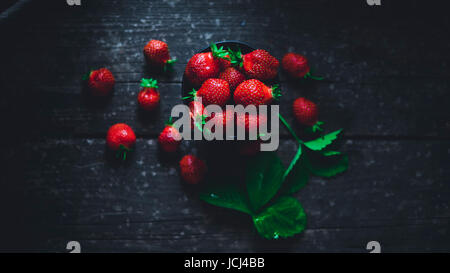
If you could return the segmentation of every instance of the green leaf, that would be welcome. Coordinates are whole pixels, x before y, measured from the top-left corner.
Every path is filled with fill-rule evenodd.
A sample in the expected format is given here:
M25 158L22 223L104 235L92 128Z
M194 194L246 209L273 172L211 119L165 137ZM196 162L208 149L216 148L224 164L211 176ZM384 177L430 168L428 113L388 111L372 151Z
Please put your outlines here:
M273 205L265 209L264 211L257 215L253 216L253 221L256 228L260 235L265 238L270 239L286 238L302 232L306 226L306 215L300 203L294 197L280 197Z
M230 181L225 181L229 183L215 183L207 186L204 190L200 195L200 199L210 204L217 206L226 208L233 209L246 213L251 214L251 212L248 206L248 200L246 199L244 191Z
M330 144L336 139L338 135L342 130L341 128L340 130L338 130L318 138L314 140L310 141L304 143L305 146L312 150L321 150Z
M310 174L308 169L307 164L305 161L306 155L302 155L300 159L296 163L292 169L292 170L286 179L283 186L284 188L284 193L288 194L292 194L298 191L306 185L309 179Z
M317 176L326 177L331 177L343 172L348 169L348 159L347 155L339 155L341 156L324 157L317 159L312 159L308 158L306 162L308 168L311 173Z
M332 156L341 155L341 152L337 151L321 151L321 154L324 156Z
M284 174L284 168L281 161L274 152L265 152L261 153L250 161L247 167L246 184L250 203L254 211L257 211L271 199L276 194L282 183Z

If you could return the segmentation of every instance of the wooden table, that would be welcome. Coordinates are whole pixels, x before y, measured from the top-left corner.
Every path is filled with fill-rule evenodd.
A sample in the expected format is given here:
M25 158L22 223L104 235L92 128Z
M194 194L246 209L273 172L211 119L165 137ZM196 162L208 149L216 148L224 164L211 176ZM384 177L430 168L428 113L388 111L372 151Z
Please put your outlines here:
M0 250L18 250L64 252L68 241L79 241L84 252L364 252L368 241L379 241L384 252L450 251L450 195L450 113L449 109L450 63L449 17L436 6L423 7L412 1L407 5L382 2L382 6L369 6L363 1L205 1L201 0L129 1L82 1L81 6L69 6L63 1L32 1L1 22L0 67L2 132L1 211L2 222ZM194 192L180 183L176 160L161 160L156 139L172 107L180 102L182 72L189 58L210 43L223 40L240 40L269 51L279 59L289 50L306 54L318 74L325 76L326 81L293 82L281 74L281 112L292 124L291 101L301 95L318 102L327 130L345 128L340 147L349 155L350 165L346 173L330 180L315 178L296 196L303 205L308 217L308 227L301 235L285 240L269 241L260 238L246 215L210 206L197 199ZM110 125L126 121L138 135L136 153L123 165L114 164L105 157L105 134ZM105 103L94 103L82 95L80 79L90 68L108 67L117 79L114 96ZM166 41L177 61L172 74L158 75L146 71L142 50L147 41L154 38ZM160 110L152 118L137 112L136 98L142 77L158 78L162 98ZM295 144L284 129L279 153L286 165L295 152ZM178 157L196 148L190 143L184 143Z

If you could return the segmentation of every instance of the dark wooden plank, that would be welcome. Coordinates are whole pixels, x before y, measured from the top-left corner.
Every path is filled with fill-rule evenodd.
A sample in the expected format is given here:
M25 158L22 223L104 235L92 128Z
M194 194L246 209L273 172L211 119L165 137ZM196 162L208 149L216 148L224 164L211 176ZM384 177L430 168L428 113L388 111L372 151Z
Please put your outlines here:
M337 4L324 1L291 1L282 5L258 0L258 9L254 9L255 1L245 1L238 4L231 3L195 1L183 2L142 2L100 1L96 4L89 3L79 8L69 7L63 2L56 4L31 4L19 15L3 26L2 30L8 38L7 43L3 44L4 62L11 72L5 79L12 80L26 73L29 80L50 83L74 82L87 70L93 67L107 66L116 72L120 81L137 81L145 71L143 67L142 48L150 38L165 39L171 47L172 55L178 57L180 63L176 75L167 79L178 82L185 63L196 51L215 41L226 40L241 40L270 51L280 59L287 50L295 50L307 55L316 69L331 81L364 83L369 82L383 83L385 78L395 77L446 78L449 73L449 58L446 51L450 44L447 34L448 20L435 25L435 21L423 16L413 17L420 9L410 10L409 6L403 8L412 13L409 19L382 16L395 12L387 7L374 11L359 3L355 5ZM38 16L43 10L50 11L49 16ZM267 16L268 11L274 16ZM32 63L26 62L32 58ZM29 20L18 19L25 17Z
M450 138L450 114L446 109L448 104L447 93L449 82L436 83L422 79L416 79L406 82L394 79L384 81L384 85L317 82L300 83L290 82L281 84L283 95L280 101L280 110L283 115L293 125L297 124L291 112L292 101L301 95L319 103L320 111L320 120L326 122L324 128L331 130L344 128L346 137L366 137L373 136L421 138L425 137ZM78 136L103 137L110 126L115 123L124 122L131 125L139 136L157 136L164 126L173 106L182 103L180 84L160 83L161 107L153 113L144 113L138 110L136 98L140 88L138 83L117 83L113 97L100 103L83 94L81 84L73 85L49 85L35 86L33 94L28 94L28 88L7 87L7 90L14 90L14 100L2 107L6 113L16 113L18 117L23 116L22 123L13 122L19 127L29 124L26 128L28 135L33 133L31 128L35 128L34 133L40 136ZM282 137L288 137L287 131L282 129L280 133ZM300 134L302 129L295 125ZM25 103L23 97L28 98Z
M20 196L26 200L27 205L20 216L24 218L24 232L42 240L26 247L50 251L62 251L66 240L80 240L87 251L249 251L363 251L368 240L379 240L386 251L448 251L448 228L450 213L448 202L450 188L447 180L450 142L347 140L343 146L350 158L350 167L347 173L331 180L315 178L297 195L308 215L308 229L304 234L293 239L274 242L262 240L255 233L249 219L244 215L206 205L196 198L195 190L182 186L179 180L176 163L178 157L187 152L202 153L201 146L184 143L180 155L173 159L162 159L158 153L156 141L152 139L138 139L136 152L124 166L105 159L104 141L93 139L54 139L26 145L23 152L11 147L5 151L14 167L4 174L6 181L15 182L8 187L18 192L10 205L21 202ZM286 141L281 144L279 153L286 165L295 152L294 142Z

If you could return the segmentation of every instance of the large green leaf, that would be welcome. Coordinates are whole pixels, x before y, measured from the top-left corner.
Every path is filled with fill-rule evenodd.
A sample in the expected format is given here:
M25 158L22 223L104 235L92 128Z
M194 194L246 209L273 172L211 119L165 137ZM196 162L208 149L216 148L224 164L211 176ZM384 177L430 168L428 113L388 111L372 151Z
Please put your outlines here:
M338 134L343 130L341 129L325 135L316 139L311 141L305 142L304 143L305 146L312 150L321 150L332 143L336 138L337 138Z
M311 173L317 176L326 177L331 177L343 172L348 169L348 159L347 155L338 155L334 156L330 156L313 159L309 158L306 162L308 168Z
M291 194L292 194L298 191L306 185L309 179L309 170L306 163L305 162L306 155L302 155L301 157L296 163L287 177L283 185L284 193Z
M232 209L234 209L245 213L252 214L248 205L248 200L246 199L244 191L231 181L227 181L228 183L220 182L222 183L210 183L210 185L207 185L200 195L200 199L210 204L217 206Z
M283 180L284 168L281 161L274 152L261 152L258 156L253 158L249 163L247 168L246 181L247 191L251 206L256 213L259 209L264 205L275 195L280 187Z
M260 235L268 239L286 238L302 232L305 228L306 224L306 215L300 203L294 197L281 197L272 205L257 215L253 216L253 221L256 228Z

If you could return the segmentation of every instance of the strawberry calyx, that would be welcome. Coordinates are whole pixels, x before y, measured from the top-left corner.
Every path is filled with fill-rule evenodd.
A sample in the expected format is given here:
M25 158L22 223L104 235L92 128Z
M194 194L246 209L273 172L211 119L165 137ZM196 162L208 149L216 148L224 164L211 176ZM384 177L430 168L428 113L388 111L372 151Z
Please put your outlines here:
M170 59L166 61L163 67L163 71L165 72L174 70L173 69L174 62L175 64L177 60L175 59Z
M182 100L193 99L195 99L197 96L197 92L194 88L192 91L188 93L188 96L182 97Z
M308 128L309 131L313 133L320 132L324 131L323 130L321 127L324 123L325 122L317 121L314 125Z
M82 77L82 81L87 81L90 77L94 70L92 69L87 73L85 73Z
M147 79L143 78L141 81L141 87L148 88L158 88L158 87L157 83L158 84L157 80L155 80L151 78Z
M242 53L239 47L237 48L239 49L235 51L230 48L228 48L229 57L231 65L235 67L243 67L243 58Z
M272 95L273 99L277 100L281 97L282 93L281 95L281 90L278 84L274 84L271 88L272 92Z
M311 71L308 71L303 77L304 79L308 79L319 80L319 81L324 79L323 77L319 76L315 76L311 74Z
M167 121L166 121L165 125L168 126L172 126L173 124L173 120L171 115Z
M226 56L229 55L228 51L224 50L222 45L219 49L216 44L212 43L210 46L212 54L214 58L218 58L228 60L230 59Z
M127 153L131 152L133 150L129 148L122 144L121 145L120 143L119 148L116 153L116 158L119 158L123 160L124 161L125 161L127 157Z

